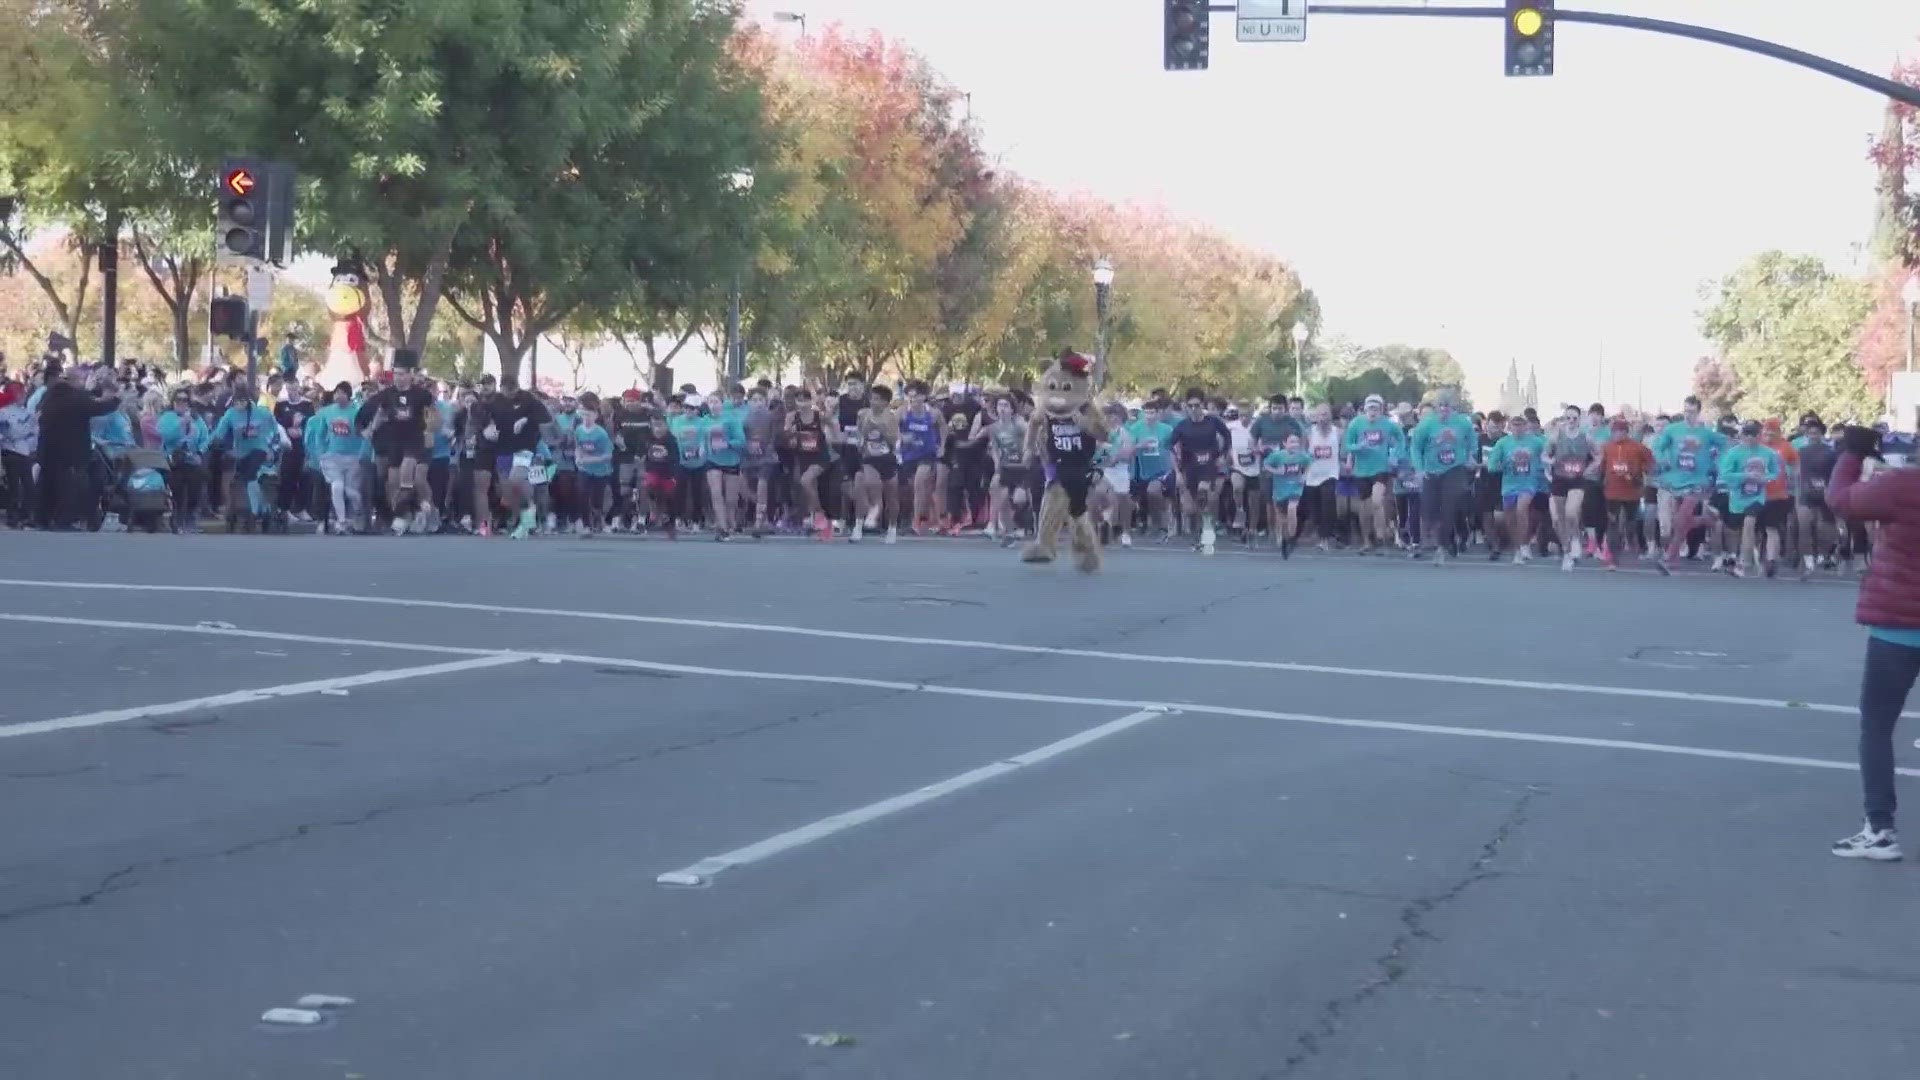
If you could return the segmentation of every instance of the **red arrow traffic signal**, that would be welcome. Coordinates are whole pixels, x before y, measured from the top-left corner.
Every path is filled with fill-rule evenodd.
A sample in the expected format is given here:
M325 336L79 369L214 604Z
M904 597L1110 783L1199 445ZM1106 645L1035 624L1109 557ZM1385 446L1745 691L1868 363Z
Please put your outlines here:
M225 189L236 195L244 196L250 194L257 185L257 180L252 170L247 168L236 168L228 171L224 180Z

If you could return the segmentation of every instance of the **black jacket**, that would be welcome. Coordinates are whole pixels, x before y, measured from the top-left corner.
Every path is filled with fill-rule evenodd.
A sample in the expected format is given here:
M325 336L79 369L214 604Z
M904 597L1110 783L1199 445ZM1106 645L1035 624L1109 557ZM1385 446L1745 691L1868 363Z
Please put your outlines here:
M115 411L120 405L119 397L96 397L69 382L59 381L48 387L40 402L40 433L39 452L42 463L85 464L91 453L90 419Z

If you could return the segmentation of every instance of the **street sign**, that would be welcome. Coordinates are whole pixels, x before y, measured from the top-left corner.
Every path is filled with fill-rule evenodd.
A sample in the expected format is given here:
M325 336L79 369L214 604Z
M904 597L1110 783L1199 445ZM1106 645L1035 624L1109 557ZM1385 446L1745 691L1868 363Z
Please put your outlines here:
M264 313L269 308L274 284L274 271L269 265L251 264L246 269L246 290L248 307L253 313Z
M1236 40L1240 42L1265 43L1300 43L1306 41L1306 34L1309 0L1237 0L1236 23Z

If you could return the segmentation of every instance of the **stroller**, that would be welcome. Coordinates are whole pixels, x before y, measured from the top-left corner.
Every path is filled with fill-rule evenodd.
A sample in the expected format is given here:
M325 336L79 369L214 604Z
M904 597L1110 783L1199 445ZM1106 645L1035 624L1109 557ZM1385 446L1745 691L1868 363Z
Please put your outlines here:
M134 448L126 451L113 460L113 481L109 487L108 504L130 531L138 528L152 534L171 527L175 509L169 482L171 463L160 450Z

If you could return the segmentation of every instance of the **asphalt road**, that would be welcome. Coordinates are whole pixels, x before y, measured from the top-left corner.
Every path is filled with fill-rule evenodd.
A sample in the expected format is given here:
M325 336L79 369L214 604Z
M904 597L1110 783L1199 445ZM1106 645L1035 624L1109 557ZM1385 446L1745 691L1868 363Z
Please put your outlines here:
M979 544L840 545L7 535L0 592L0 1076L25 1080L473 1080L793 1077L1424 1080L1895 1078L1920 1069L1916 871L1830 859L1826 844L1858 825L1852 708L1863 644L1846 586L1398 562L1121 552L1093 579ZM265 1025L261 1013L316 992L355 1000L309 1028Z

